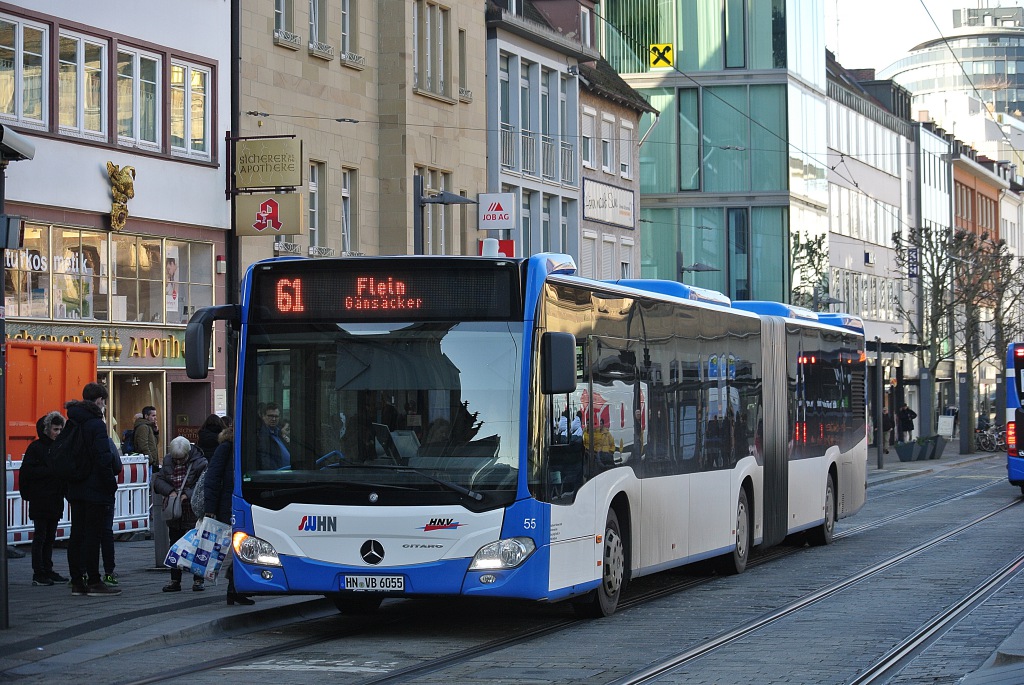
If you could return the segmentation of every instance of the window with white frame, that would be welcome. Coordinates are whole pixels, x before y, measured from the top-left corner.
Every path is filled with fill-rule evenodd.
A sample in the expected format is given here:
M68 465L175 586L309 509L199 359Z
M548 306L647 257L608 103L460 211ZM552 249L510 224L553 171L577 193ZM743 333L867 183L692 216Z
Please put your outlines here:
M585 7L580 7L580 34L581 42L584 46L588 47L592 46L591 21L591 14L589 9Z
M569 200L561 200L560 215L559 238L560 242L558 248L562 253L569 253Z
M594 168L595 166L593 143L595 134L596 122L596 112L588 108L584 108L582 116L581 149L582 162L585 167Z
M608 115L603 115L601 125L601 167L604 172L612 174L616 173L615 163L614 140L613 142L615 125L614 118Z
M210 158L210 89L211 73L209 69L189 64L176 62L171 64L170 75L170 128L172 152L206 159Z
M620 174L624 179L631 179L633 175L632 170L633 136L633 127L631 123L623 120L620 124L619 141L619 152Z
M553 249L551 238L551 203L553 196L545 194L542 195L541 218L541 244L540 249L543 251L549 251ZM556 196L555 200L558 200Z
M106 95L106 44L82 35L62 32L59 37L58 113L61 132L102 137L106 131L106 115L105 111Z
M608 235L602 236L601 251L601 272L599 277L603 280L609 280L614 278L613 266L615 259L616 245L614 236Z
M309 0L309 42L311 46L315 44L323 41L324 32L323 29L323 10L321 0Z
M160 148L160 114L161 110L160 59L155 55L128 48L119 48L117 62L117 115L118 137L121 143L133 144L141 147Z
M48 108L49 58L49 35L47 27L0 15L0 118L8 118L21 123L32 125L46 124Z
M342 252L349 253L353 251L353 245L357 244L355 240L355 232L353 222L353 215L352 199L356 178L356 170L342 169L341 201L342 239Z
M341 35L340 52L342 56L346 56L351 52L355 52L355 47L352 38L351 24L352 16L352 0L341 0Z
M521 193L521 231L523 256L528 256L532 254L531 244L532 230L532 219L531 214L532 196L532 192L522 188Z
M274 13L275 25L275 31L281 31L292 32L292 17L291 4L292 0L275 0L275 9Z
M413 37L414 87L419 90L447 97L450 93L449 54L449 41L450 21L448 9L428 0L415 0L413 7L414 30Z
M324 164L316 162L310 162L309 166L308 191L308 235L310 247L323 247L325 237L321 229L323 225L324 205L320 191L321 180L324 176Z
M453 254L452 250L456 247L452 239L453 223L453 213L445 204L430 204L425 208L423 226L425 239L424 244L424 254L442 255ZM415 173L423 177L424 195L430 195L442 191L451 191L451 173L434 168L416 166Z

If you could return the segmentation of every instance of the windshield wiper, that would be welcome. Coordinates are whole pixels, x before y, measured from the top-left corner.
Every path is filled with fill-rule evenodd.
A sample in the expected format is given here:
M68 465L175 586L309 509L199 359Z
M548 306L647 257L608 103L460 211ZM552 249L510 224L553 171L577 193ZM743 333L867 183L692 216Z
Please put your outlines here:
M334 457L333 461L322 468L328 468L333 465L344 465L359 468L380 469L399 472L414 473L434 482L456 493L470 498L476 501L481 501L485 498L482 494L458 484L447 480L438 478L413 467L399 465L362 463L349 460L336 451L324 456L317 461L318 465L329 457Z

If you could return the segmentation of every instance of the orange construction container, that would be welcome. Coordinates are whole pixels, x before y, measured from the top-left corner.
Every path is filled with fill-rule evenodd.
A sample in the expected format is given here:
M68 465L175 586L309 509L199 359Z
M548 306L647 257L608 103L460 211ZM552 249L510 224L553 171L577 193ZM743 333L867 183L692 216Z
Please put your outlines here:
M97 380L98 346L89 344L48 342L24 340L10 340L6 342L7 371L6 394L6 452L13 461L20 461L28 445L37 438L36 421L46 413L56 410L64 414L64 403L72 399L80 399L83 385Z

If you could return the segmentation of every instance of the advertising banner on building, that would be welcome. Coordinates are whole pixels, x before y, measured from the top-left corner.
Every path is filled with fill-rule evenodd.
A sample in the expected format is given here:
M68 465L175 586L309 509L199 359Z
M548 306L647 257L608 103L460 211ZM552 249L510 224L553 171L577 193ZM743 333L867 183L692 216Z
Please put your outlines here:
M272 236L283 235L290 236L305 235L307 231L304 219L302 195L298 193L258 193L249 195L239 195L236 199L236 211L235 226L236 236Z
M583 199L584 206L583 213L583 219L597 221L635 230L634 191L601 183L584 178Z

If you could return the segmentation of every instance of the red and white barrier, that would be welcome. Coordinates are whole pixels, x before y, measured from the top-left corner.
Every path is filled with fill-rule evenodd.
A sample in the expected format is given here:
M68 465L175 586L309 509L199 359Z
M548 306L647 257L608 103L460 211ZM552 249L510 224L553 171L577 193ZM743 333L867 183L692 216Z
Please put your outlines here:
M148 530L151 501L150 468L146 454L120 457L124 468L118 479L118 489L115 495L115 506L113 528L115 534ZM31 543L34 526L29 516L29 503L21 499L19 481L21 461L7 463L7 496L6 500L8 529L7 543L13 545ZM65 509L58 527L56 540L67 539L70 535L71 524L68 505L65 501Z

